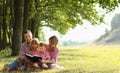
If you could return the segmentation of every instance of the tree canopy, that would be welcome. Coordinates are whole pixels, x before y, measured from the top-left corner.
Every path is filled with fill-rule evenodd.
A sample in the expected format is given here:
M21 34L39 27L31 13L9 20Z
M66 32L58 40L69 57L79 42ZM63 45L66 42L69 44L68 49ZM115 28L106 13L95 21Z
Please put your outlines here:
M104 14L102 15L97 14L99 13L96 8L96 5L98 5L104 9L108 12L114 10L116 6L118 6L119 1L117 0L36 0L38 6L37 10L38 9L36 14L38 15L39 22L43 21L45 23L43 24L39 24L42 26L46 26L54 29L55 30L56 30L61 33L64 34L69 30L67 29L73 28L78 24L82 25L83 24L83 20L86 20L90 22L94 25L95 24L100 24L100 23L105 21L103 20Z
M7 43L14 44L13 46L12 44L13 53L15 53L18 49L15 48L19 48L22 40L22 31L29 29L33 32L33 36L36 37L41 37L42 40L45 37L40 35L44 35L44 33L42 33L42 27L47 26L45 27L49 27L61 33L61 34L65 34L70 28L74 28L77 25L82 25L84 20L90 21L89 22L93 25L98 25L104 21L103 16L104 18L104 14L102 14L100 15L96 8L97 5L105 10L107 11L105 12L109 12L113 10L119 5L120 1L120 0L18 0L0 0L0 10L1 8L0 15L0 45L1 43L0 47ZM14 39L15 37L17 39ZM20 43L15 43L18 42ZM12 38L13 36L14 38Z

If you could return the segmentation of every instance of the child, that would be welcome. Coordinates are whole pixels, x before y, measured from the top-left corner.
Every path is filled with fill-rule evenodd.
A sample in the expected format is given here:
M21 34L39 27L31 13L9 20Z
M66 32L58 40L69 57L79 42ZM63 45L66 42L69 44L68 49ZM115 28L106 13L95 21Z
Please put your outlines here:
M46 44L45 45L42 41L41 43L40 41L39 46L36 53L37 55L42 57L42 60L39 62L34 64L34 65L36 68L40 68L40 67L44 69L47 69L48 68L47 64L50 63L51 63L50 58L48 51L45 50Z
M38 43L38 39L34 38L31 43L31 48L29 52L27 53L34 56L42 57L41 58L43 59L41 60L40 58L40 60L36 62L31 62L33 61L29 62L25 62L27 63L27 71L32 71L30 70L35 71L37 69L43 68L46 69L49 67L45 64L48 63L50 63L49 60L50 59L49 54L46 50L45 52L45 47L46 45L45 44L41 42L42 43Z
M49 52L51 63L48 64L49 68L64 68L58 64L58 58L57 60L59 53L60 55L60 51L57 47L58 42L58 38L55 36L51 36L49 39L49 43L46 47L46 50Z
M33 38L30 45L30 51L29 49L28 53L25 53L30 55L32 55L30 56L36 55L37 49L39 45L39 40L37 38ZM33 66L34 62L30 61L32 60L27 59L25 63L27 64L27 71L33 70L34 67ZM26 58L27 58L27 57L26 56Z

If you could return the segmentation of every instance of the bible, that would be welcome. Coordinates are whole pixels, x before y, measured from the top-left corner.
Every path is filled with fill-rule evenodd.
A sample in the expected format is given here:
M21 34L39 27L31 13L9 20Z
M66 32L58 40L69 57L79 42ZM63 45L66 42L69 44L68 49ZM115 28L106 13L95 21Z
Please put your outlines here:
M30 60L32 62L38 62L43 59L42 58L42 57L37 55L33 55L26 53L26 58Z

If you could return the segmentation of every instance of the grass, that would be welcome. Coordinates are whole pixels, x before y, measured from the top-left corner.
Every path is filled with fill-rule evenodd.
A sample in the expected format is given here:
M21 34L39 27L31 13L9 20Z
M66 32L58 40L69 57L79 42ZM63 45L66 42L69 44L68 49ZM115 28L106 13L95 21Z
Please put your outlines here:
M119 45L99 46L94 46L88 45L88 46L72 47L60 47L61 53L58 58L59 60L59 64L65 67L65 69L64 70L60 69L56 69L46 70L41 71L38 73L120 73L120 47ZM9 63L15 60L17 58L15 57L11 57L10 58L9 53L8 53L7 57L6 54L3 54L7 51L2 51L1 53L0 51L1 56L0 57L1 58L0 61L0 69L2 69L4 64Z

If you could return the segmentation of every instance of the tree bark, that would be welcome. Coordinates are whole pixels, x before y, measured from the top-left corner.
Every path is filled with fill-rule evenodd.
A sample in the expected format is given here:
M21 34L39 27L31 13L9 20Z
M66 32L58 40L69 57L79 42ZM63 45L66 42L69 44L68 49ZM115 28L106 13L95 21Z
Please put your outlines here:
M3 0L3 12L2 25L3 34L2 35L2 44L1 42L2 46L0 46L4 49L7 43L7 32L6 34L7 28L6 18L7 12L7 7L6 3L7 5L6 0Z
M1 17L0 19L0 43L1 45L2 35L2 19ZM1 0L0 4L1 2L0 9L0 15L2 18L3 13L3 9L2 4L3 2Z
M23 26L23 19L24 5L24 0L14 0L14 13L15 19L15 23L13 27L13 32L12 45L12 56L15 56L19 54L19 50L22 42L22 38Z
M31 30L33 34L33 37L37 37L35 35L37 28L36 24L36 20L34 19L32 19L31 22Z
M23 30L27 30L28 28L29 16L29 9L30 5L29 7L30 3L30 0L25 0L24 5L24 15L23 26Z
M14 24L14 1L12 0L10 0L10 28L12 28Z
M24 14L23 27L23 31L27 30L28 28L29 16L29 10L30 4L30 0L24 0ZM24 42L24 37L22 37L22 42Z
M2 31L2 27L1 29L2 25L1 27L1 20L0 23L0 42L2 38L1 39Z
M9 6L10 10L10 16L9 29L8 28L9 32L8 30L8 37L10 46L11 48L12 40L12 34L13 36L12 32L14 31L12 31L14 24L14 0L10 0L9 2L10 2Z

